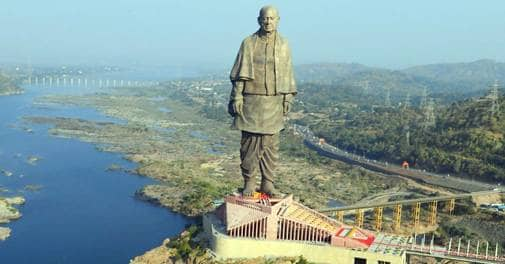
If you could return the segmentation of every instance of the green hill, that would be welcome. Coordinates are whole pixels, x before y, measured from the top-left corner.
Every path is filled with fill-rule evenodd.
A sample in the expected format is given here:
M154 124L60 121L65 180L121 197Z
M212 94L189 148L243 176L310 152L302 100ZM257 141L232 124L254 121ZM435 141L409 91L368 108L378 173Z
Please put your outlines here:
M424 87L431 86L430 80L422 77L414 77L402 72L379 68L373 68L358 64L313 64L309 65L296 66L296 76L299 83L304 84L326 85L344 87L351 89L363 90L372 94L383 94L388 88L394 100L399 100L407 93L413 95L421 95L423 91Z
M324 138L330 143L361 155L363 154L371 158L385 160L400 164L403 160L407 160L416 167L441 173L454 174L469 178L495 182L498 181L505 182L505 100L503 96L497 101L503 107L492 116L490 109L490 101L483 99L462 101L446 107L441 107L433 111L436 116L436 125L431 127L426 125L423 109L402 107L391 108L379 107L371 111L364 111L358 107L340 107L328 114L328 118L316 119L308 116L300 121L310 125L316 134Z

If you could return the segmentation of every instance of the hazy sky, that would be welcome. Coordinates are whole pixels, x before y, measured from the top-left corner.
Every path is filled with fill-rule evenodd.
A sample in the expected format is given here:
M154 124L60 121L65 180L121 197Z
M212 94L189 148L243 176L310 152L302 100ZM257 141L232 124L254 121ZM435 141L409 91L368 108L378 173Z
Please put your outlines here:
M472 61L483 58L505 61L505 0L420 0L416 1L396 0L358 0L266 1L244 0L216 1L138 0L11 0L2 2L0 9L0 62L12 61L25 62L30 60L35 64L92 64L96 63L119 64L168 65L230 67L242 39L257 29L256 19L259 8L266 4L273 4L280 10L281 20L279 30L290 41L295 64L318 62L355 62L375 66L398 68L427 63Z

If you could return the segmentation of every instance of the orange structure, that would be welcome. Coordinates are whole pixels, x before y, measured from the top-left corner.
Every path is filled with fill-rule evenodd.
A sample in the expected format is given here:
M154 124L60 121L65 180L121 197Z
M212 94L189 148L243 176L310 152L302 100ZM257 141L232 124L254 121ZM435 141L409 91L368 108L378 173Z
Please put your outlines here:
M407 161L403 161L402 166L403 169L409 169L409 163Z
M317 144L322 145L326 144L325 143L325 139L323 138L319 138L319 143Z

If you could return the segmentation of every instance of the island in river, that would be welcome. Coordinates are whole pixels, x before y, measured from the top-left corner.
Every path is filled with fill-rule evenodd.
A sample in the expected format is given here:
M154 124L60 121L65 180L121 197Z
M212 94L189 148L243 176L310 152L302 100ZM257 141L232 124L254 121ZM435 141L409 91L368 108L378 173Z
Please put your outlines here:
M8 198L4 197L0 197L0 224L6 224L13 220L19 219L21 217L21 213L17 210L18 209L14 206L24 204L25 200L23 197L17 196ZM0 226L0 240L4 240L10 236L11 229L7 227Z
M5 96L10 95L21 94L25 91L22 89L16 85L14 83L11 79L4 75L0 74L0 96Z
M21 218L21 214L15 206L16 205L22 205L25 201L23 197L14 197L8 198L0 196L0 224L4 224L8 223L13 220ZM12 82L12 80L6 76L0 74L0 96L5 96L18 94L22 94L24 91ZM7 227L0 226L0 240L6 240L10 235L11 229ZM1 174L9 177L13 173L4 169L0 169Z

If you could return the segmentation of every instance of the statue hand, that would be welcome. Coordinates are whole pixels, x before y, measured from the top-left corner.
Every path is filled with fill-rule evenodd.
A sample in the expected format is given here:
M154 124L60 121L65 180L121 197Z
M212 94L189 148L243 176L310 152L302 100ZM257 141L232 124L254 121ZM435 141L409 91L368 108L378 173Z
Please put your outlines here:
M243 114L243 100L242 100L238 99L240 100L234 100L233 104L231 105L233 105L233 109L234 113L239 115L242 116Z
M234 111L233 102L231 99L228 104L228 113L233 117L237 114Z
M284 101L283 104L283 114L286 115L288 114L291 109L291 105L290 102L286 101Z

